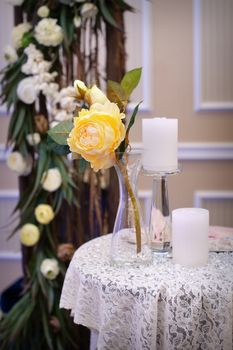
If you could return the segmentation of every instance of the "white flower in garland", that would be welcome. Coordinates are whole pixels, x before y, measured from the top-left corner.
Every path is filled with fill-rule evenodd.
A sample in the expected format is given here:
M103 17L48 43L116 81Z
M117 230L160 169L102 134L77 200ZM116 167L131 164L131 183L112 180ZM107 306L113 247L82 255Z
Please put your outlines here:
M24 51L24 52L28 57L28 59L26 63L21 67L21 71L25 74L29 75L33 75L42 74L49 71L52 65L52 62L44 60L44 58L43 53L39 50L37 50L34 44L30 44Z
M43 53L39 50L38 50L34 44L30 44L29 46L24 49L24 53L29 57L27 58L30 58L38 62L42 61L44 58L44 57Z
M35 146L39 144L41 140L40 134L38 133L31 133L33 134L28 134L26 137L28 144L32 146Z
M77 105L76 95L74 87L70 87L72 86L65 88L61 89L59 93L60 97L59 101L60 103L61 108L65 110L69 113L75 112L74 111Z
M92 3L86 3L82 5L81 12L81 16L83 20L86 19L90 18L94 18L97 14L98 13L98 9L96 5Z
M68 113L64 110L57 110L56 115L55 113L55 117L56 121L60 121L59 122L67 120L72 120L73 116L73 113Z
M37 81L36 77L35 77L31 76L33 77L28 77L21 80L18 85L17 90L17 95L20 100L26 104L30 104L34 103L37 97L39 88L38 87Z
M58 275L60 271L58 263L59 262L55 259L44 259L41 264L40 269L40 270L44 277L51 280L55 279Z
M7 45L4 49L4 57L6 61L10 64L12 64L16 62L18 58L17 52L16 52L15 48L14 48L9 45Z
M32 161L31 157L28 157L26 160L20 152L16 151L15 151L11 153L10 153L7 158L7 165L12 171L16 172L19 176L23 176L27 175L31 172L32 166Z
M21 227L19 234L21 243L26 246L30 247L35 245L39 240L40 236L40 232L38 227L36 225L29 223L27 223Z
M49 18L45 18L40 21L39 22L35 28L35 37L37 41L41 44L45 46L52 46L54 47L60 45L63 40L63 33L62 28L58 25L57 24L57 19Z
M55 215L53 209L50 205L46 204L39 204L35 209L35 215L36 219L39 223L44 224L42 225L48 224L53 220Z
M44 6L39 7L37 11L37 15L42 18L45 18L49 16L50 11L48 7L49 6L44 5Z
M42 186L43 189L49 192L53 192L55 191L61 186L62 182L62 177L60 172L58 168L52 168L43 174L41 182Z
M81 17L79 16L75 16L73 20L73 21L75 28L80 28L81 26L82 20L81 22Z
M31 23L25 22L14 27L12 31L12 38L13 44L16 49L19 49L22 45L22 41L23 35L27 32L29 32L32 27Z

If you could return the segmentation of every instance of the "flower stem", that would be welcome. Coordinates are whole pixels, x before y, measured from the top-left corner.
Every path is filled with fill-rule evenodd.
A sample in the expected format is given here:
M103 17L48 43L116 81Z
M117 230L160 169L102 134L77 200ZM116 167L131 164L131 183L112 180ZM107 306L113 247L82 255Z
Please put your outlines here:
M130 197L133 208L135 225L136 237L137 254L141 252L141 230L140 221L139 210L137 202L129 180L129 177L127 171L126 166L123 165L121 161L116 158L116 161L124 177L127 190Z

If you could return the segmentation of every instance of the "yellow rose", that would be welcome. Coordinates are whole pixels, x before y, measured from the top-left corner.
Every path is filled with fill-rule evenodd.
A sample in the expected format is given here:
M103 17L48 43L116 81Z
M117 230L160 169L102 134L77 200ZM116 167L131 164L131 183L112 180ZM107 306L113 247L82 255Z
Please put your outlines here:
M37 221L42 224L49 224L54 218L54 213L53 208L49 205L45 204L41 204L37 206L35 210L35 216Z
M20 240L22 244L29 247L35 245L38 241L40 237L40 232L37 226L33 224L28 223L28 224L23 225L19 232Z
M85 101L90 105L97 103L103 104L109 101L105 94L95 85L93 85L92 88L88 89L87 90L84 97Z
M120 113L118 106L114 103L108 101L104 104L94 103L89 110L83 109L79 112L79 117L74 118L74 127L69 135L67 142L70 148L71 152L78 153L85 159L91 163L91 167L96 171L100 169L105 169L110 167L114 164L115 158L115 151L123 140L125 136L125 127L121 120L126 116L122 113Z

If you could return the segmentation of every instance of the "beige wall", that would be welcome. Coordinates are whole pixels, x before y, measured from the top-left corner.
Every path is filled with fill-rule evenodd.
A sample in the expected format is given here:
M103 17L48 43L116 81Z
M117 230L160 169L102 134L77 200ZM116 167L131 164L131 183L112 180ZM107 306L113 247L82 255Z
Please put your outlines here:
M233 200L231 196L233 189L233 161L228 159L223 160L224 154L218 157L216 151L216 159L208 159L209 147L207 143L216 144L216 147L227 142L230 148L229 158L233 159L233 110L223 111L218 110L202 111L194 111L194 58L195 54L194 45L193 0L134 0L130 2L139 9L135 14L127 14L128 39L128 68L144 65L143 81L135 95L135 100L144 99L147 103L146 109L138 119L135 127L132 131L131 138L133 142L141 143L141 117L146 116L173 116L179 118L179 140L181 144L181 151L184 144L192 143L194 150L198 143L203 143L204 147L200 157L204 156L204 161L195 156L195 160L190 159L182 160L182 173L169 179L170 203L171 209L179 207L194 206L195 191L217 193L214 201L221 201L224 210L225 201L221 199L222 195L229 194L231 205ZM17 177L9 171L2 160L0 164L0 191L17 189ZM8 118L0 116L0 144L5 144ZM5 260L0 267L1 278L3 282L0 286L0 291L7 283L7 271ZM141 175L139 183L140 190L151 190L151 181ZM212 224L230 225L231 221L218 218L218 212L211 216ZM14 263L10 263L8 271L13 271L13 277L20 272L14 268ZM6 12L1 1L0 6L0 16L6 16ZM1 37L1 45L9 39ZM5 28L12 26L10 19L5 26ZM228 67L228 73L232 76L232 67ZM224 5L227 0L223 0L220 2ZM12 265L14 270L9 270ZM228 47L228 41L224 45ZM222 55L218 55L220 60Z

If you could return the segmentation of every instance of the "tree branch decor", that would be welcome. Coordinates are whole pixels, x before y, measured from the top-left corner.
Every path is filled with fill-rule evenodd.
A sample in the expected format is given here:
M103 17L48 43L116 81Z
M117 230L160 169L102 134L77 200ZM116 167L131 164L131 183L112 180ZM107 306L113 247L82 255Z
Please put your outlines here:
M88 341L70 321L65 311L59 309L59 298L66 269L75 248L102 231L106 231L108 212L106 203L107 181L104 171L96 175L83 157L72 161L67 158L69 147L61 141L70 132L73 115L79 112L87 101L93 98L93 83L106 85L106 73L100 71L99 64L100 55L99 42L104 31L108 38L116 32L121 41L120 48L122 59L117 71L124 70L123 12L133 10L124 0L106 0L86 1L64 0L8 0L15 8L15 26L12 32L13 46L6 47L5 54L7 65L1 72L1 102L5 104L11 117L8 132L7 145L11 151L7 160L8 167L19 175L20 197L13 214L13 219L19 221L11 234L18 234L22 245L24 278L24 286L20 300L14 306L0 321L0 346L2 350L79 349L83 350L88 348ZM83 87L90 86L89 95L85 90L86 102L82 98L82 87L72 86L75 78L83 81ZM55 144L50 130L59 130L60 141ZM109 93L116 94L113 82L109 87ZM62 127L58 126L61 121Z

